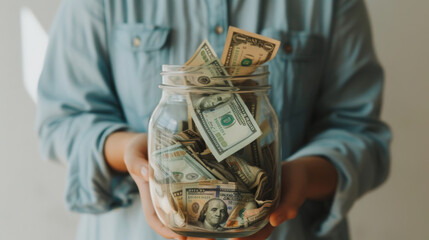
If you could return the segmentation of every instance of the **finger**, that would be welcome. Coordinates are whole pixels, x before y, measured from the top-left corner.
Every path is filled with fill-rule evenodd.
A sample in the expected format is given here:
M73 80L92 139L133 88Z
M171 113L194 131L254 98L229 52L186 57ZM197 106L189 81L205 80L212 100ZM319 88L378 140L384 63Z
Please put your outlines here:
M270 224L273 226L278 226L283 222L287 220L295 218L298 212L299 207L302 205L305 199L306 179L305 171L299 166L292 162L288 162L282 166L282 179L281 198L280 203L277 209L271 214L270 219Z
M269 224L268 223L265 227L256 233L247 237L239 238L232 238L232 240L257 240L261 239L262 240L266 239L270 236L274 229L274 227Z
M163 224L159 219L153 207L153 204L149 193L149 184L147 183L143 183L139 186L141 186L139 190L141 199L142 199L142 206L145 217L147 222L152 229L163 237L169 239L174 239L172 238L181 239L185 239L181 236L175 233Z
M143 180L144 182L148 182L149 180L149 176L148 161L145 159L137 157L134 156L127 164L128 171L136 182L137 184Z

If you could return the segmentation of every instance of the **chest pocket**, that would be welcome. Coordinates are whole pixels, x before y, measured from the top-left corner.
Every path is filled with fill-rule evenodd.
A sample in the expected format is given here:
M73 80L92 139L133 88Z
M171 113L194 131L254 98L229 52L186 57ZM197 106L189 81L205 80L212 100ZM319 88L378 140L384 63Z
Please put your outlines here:
M168 63L168 38L170 31L170 27L159 26L144 24L120 24L113 27L111 38L111 54L112 70L119 98L123 108L125 117L132 128L141 131L146 131L149 119L161 96L161 90L157 87L161 82L161 66Z
M323 38L306 32L284 32L276 30L268 29L261 34L281 41L281 45L278 53L275 59L269 63L270 72L270 82L273 86L272 96L272 102L279 114L288 119L288 118L310 112L313 104L316 98L317 92L322 75Z

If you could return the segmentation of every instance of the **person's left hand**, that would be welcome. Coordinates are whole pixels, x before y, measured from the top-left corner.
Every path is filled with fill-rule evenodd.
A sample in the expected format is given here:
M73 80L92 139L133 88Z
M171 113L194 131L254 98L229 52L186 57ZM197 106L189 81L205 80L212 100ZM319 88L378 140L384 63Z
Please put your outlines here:
M268 224L261 230L250 236L242 238L232 238L238 240L251 240L264 239L268 238L276 227L285 221L295 218L301 205L302 205L307 198L316 199L323 199L332 195L336 186L337 180L337 174L333 165L325 159L321 157L313 156L315 157L307 157L288 162L283 162L281 169L281 195L278 208L270 215L269 220L270 224Z
M169 239L192 240L215 240L211 238L196 238L179 235L163 224L155 211L150 194L149 186L148 151L148 137L146 133L140 133L134 135L129 142L124 153L124 162L129 173L135 182L138 188L143 211L143 213L149 226L162 237Z

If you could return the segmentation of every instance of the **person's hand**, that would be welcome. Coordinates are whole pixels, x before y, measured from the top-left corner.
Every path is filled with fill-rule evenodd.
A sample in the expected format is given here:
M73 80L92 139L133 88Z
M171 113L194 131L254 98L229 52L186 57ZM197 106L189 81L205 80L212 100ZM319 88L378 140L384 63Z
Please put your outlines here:
M148 180L149 182L148 169L148 147L147 134L142 133L134 136L131 141L127 145L124 154L124 161L129 173L138 186L142 206L145 218L150 227L164 238L171 239L198 239L189 237L182 236L175 233L163 224L158 217L154 209L150 194Z
M264 239L268 238L276 227L285 221L295 218L301 205L302 205L307 198L317 200L321 200L331 196L335 189L337 181L337 174L333 165L325 159L321 157L313 156L315 157L307 157L288 162L283 162L281 169L281 196L278 208L271 214L269 219L270 223L266 225L263 229L252 235L244 238L235 238L233 239L248 240Z

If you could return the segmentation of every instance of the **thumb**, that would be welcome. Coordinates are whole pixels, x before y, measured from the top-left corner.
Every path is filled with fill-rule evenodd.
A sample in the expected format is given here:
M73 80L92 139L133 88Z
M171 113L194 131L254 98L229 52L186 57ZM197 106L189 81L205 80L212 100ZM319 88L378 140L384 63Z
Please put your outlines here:
M297 216L298 208L292 208L292 207L285 210L280 213L276 213L277 211L275 212L271 215L269 220L271 225L274 227L278 226L285 221L295 218Z
M148 162L140 159L139 161L135 161L130 167L129 165L129 172L134 181L140 189L141 189L143 185L148 184L149 180L149 173Z
M269 220L271 225L275 227L279 225L285 221L295 218L297 216L298 210L302 203L298 197L296 196L299 194L283 194L282 199L277 209L270 215L270 219Z
M127 168L132 177L136 180L138 179L139 181L143 180L146 182L150 181L149 180L149 172L148 161L143 157L136 154L127 154L125 155Z
M295 218L301 205L302 205L306 198L306 180L304 172L300 168L296 167L294 163L287 163L282 165L282 176L281 197L279 205L277 209L271 214L270 219L270 224L273 226L278 226L283 222Z
M139 134L133 138L129 144L128 144L124 153L124 162L127 167L128 171L135 180L139 179L139 182L143 180L148 183L149 177L148 159L147 154L147 134Z

